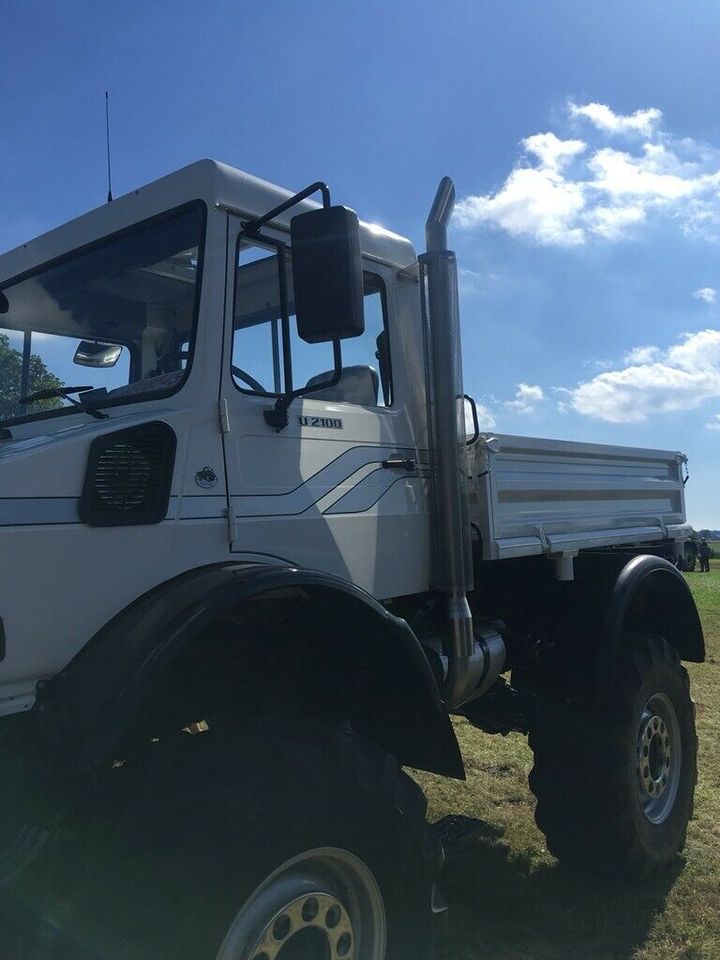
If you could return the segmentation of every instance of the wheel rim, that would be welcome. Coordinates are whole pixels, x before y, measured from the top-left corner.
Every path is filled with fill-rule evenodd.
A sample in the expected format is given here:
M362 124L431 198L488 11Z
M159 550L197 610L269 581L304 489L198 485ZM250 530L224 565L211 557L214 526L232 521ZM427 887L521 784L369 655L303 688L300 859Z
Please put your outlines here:
M675 707L665 694L658 693L649 699L642 713L638 729L636 770L638 795L641 808L646 818L653 824L659 824L665 821L671 813L677 797L680 779L682 759L680 729Z
M385 960L387 929L382 894L370 869L352 853L338 848L317 848L306 852L286 862L259 885L237 914L215 960Z

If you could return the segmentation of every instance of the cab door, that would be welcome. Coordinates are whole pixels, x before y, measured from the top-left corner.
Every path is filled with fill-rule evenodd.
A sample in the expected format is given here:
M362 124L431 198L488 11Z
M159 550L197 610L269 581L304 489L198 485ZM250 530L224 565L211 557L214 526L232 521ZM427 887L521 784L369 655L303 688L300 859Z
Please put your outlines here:
M292 272L285 246L287 237L277 233L260 241L243 234L239 220L229 214L228 280L221 404L226 429L224 436L232 553L247 557L286 562L343 576L381 599L421 591L425 582L425 541L422 491L415 429L403 396L402 343L393 317L395 298L393 269L369 263L364 275L365 333L342 343L342 375L339 384L323 388L333 374L332 344L306 344L298 337L293 309ZM311 385L319 389L290 403L286 426L276 430L265 418L285 391ZM287 288L288 318L283 320L280 304L281 279Z

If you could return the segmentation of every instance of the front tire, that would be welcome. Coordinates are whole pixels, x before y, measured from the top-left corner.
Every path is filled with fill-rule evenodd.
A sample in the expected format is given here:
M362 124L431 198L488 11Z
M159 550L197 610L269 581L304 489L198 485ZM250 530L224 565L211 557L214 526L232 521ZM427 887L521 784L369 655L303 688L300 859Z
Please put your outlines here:
M268 719L253 721L233 738L212 730L200 736L186 736L181 751L158 763L126 809L112 859L99 855L111 869L112 903L94 904L95 913L118 946L118 956L194 960L344 960L419 960L430 957L440 912L434 883L442 864L442 850L425 823L425 797L387 752L355 735L311 722ZM127 877L123 894L118 897L118 875Z
M615 869L648 875L668 866L684 845L692 811L697 772L697 739L688 676L675 650L658 636L627 636L616 683L617 694L607 709L578 715L576 721L539 719L533 722L530 737L535 763L529 782L537 800L536 821L546 837L549 851L557 858L594 871Z
M0 736L0 888L10 885L23 874L39 859L47 845L50 835L48 829L26 813L32 806L27 795L32 781L23 765L27 757L32 755L22 735L24 728L21 724L23 719L10 718L5 720Z

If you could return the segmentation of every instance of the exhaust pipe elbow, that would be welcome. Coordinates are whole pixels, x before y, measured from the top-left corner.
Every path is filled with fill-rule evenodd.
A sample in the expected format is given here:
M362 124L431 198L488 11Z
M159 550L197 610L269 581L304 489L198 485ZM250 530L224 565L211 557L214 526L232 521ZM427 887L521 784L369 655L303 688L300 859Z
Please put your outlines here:
M426 248L428 252L447 250L447 227L454 208L455 200L455 188L451 177L444 176L440 182L429 214L426 223Z

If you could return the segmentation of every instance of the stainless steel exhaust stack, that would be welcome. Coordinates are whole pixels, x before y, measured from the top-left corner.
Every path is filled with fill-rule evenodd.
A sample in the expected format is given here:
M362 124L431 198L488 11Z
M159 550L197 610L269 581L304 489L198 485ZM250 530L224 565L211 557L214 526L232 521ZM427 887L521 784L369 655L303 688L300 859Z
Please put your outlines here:
M447 226L454 207L455 191L452 180L445 176L439 185L426 225L427 252L419 258L423 308L423 327L425 343L428 431L430 453L432 497L432 537L433 547L431 587L448 595L449 636L448 641L448 673L444 695L450 707L457 707L470 697L483 674L485 657L474 639L472 617L466 594L473 586L471 539L468 511L464 407L456 257L447 247Z
M439 185L429 214L426 223L426 246L427 252L447 252L447 226L454 208L455 198L455 189L451 177L443 177Z

